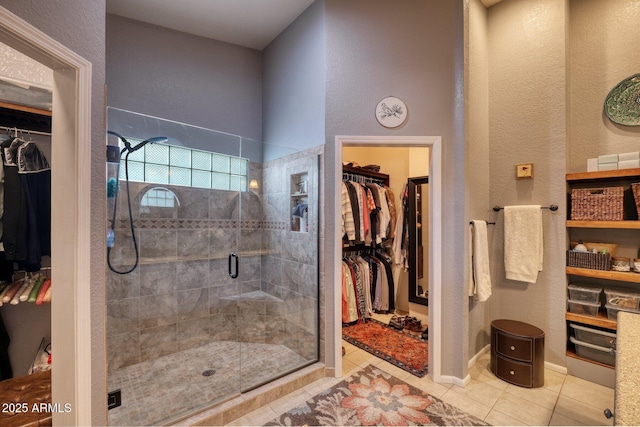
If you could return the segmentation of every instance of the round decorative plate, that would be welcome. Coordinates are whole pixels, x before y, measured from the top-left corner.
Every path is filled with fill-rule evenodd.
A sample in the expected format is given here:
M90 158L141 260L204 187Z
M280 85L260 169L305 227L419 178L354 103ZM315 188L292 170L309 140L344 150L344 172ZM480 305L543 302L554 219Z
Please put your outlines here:
M622 81L612 89L606 98L604 105L604 111L607 117L614 122L623 125L635 126L640 125L640 74L636 74Z
M408 111L404 102L396 97L386 97L379 102L376 108L375 115L376 113L376 118L381 125L390 128L394 128L403 124L406 120Z

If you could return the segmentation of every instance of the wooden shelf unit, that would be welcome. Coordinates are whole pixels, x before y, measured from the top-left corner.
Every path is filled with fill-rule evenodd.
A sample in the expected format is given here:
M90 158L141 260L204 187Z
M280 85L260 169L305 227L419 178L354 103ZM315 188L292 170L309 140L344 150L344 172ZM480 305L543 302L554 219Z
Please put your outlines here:
M640 182L640 168L593 172L571 173L565 175L569 194L573 188L581 188L615 186L624 186L627 190L632 182ZM631 230L640 230L640 220L636 220L636 212L628 211L629 207L625 203L625 221L579 221L567 219L566 224L567 230L571 235L573 229L576 234L578 229L590 229L629 230L633 233L638 233ZM573 267L566 267L566 275L590 278L606 281L612 281L625 282L635 287L640 283L640 273L628 272L621 272L609 270L596 270ZM606 309L602 307L596 317L572 313L567 311L565 317L567 323L572 322L613 331L617 331L617 322L608 318ZM609 368L613 370L612 366L578 356L573 343L567 341L567 357ZM571 197L568 193L568 201L570 207Z
M583 324L604 328L613 330L617 330L617 321L608 319L606 311L600 311L597 317L588 316L569 312L566 312L566 320Z
M640 273L628 272L621 272L609 270L597 270L572 267L566 267L566 273L570 275L595 278L601 279L627 282L632 283L640 283Z

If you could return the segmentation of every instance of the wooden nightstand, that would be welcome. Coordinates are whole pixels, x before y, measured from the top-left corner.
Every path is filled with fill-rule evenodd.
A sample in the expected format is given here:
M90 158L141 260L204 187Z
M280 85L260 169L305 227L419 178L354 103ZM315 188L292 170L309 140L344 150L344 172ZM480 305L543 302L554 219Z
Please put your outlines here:
M544 331L532 325L519 321L502 319L491 322L491 371L498 377L506 381L519 386L533 388L542 387L544 383Z

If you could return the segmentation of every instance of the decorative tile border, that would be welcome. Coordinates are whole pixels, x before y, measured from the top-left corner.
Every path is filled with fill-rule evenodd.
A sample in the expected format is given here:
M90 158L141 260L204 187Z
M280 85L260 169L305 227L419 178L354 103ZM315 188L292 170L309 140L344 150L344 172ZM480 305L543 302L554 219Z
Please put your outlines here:
M208 219L164 219L140 219L134 220L134 227L137 229L234 229L239 228L245 230L254 230L258 229L273 230L286 230L286 222L280 221L242 220L244 221L230 220ZM130 225L128 220L117 220L116 230L123 229L128 229Z

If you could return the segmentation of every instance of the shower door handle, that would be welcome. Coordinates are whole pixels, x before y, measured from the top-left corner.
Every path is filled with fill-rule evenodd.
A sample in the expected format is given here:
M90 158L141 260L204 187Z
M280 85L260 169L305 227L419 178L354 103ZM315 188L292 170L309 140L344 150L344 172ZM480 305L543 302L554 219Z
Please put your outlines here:
M228 258L228 268L229 276L234 279L238 277L239 267L239 259L237 254L235 253L231 253ZM232 260L235 259L235 273L232 269Z

